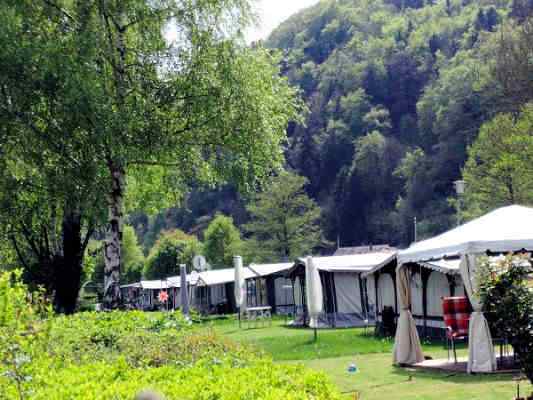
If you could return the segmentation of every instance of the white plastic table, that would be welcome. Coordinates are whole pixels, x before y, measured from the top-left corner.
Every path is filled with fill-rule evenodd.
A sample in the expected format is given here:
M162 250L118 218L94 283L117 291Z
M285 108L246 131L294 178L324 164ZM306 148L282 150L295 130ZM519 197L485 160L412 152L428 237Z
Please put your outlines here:
M272 315L270 306L261 306L259 307L250 307L245 310L244 313L245 320L248 322L248 328L252 327L267 326L272 326Z

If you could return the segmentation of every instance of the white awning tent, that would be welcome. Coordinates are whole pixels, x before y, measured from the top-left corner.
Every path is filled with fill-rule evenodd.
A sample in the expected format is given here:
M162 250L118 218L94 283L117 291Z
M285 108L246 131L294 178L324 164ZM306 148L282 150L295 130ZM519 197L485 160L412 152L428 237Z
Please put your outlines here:
M320 326L333 326L337 327L358 326L373 322L375 314L374 287L369 288L363 276L374 270L390 264L395 261L396 251L382 251L378 252L335 256L313 257L313 262L317 270L321 272L325 310L320 319ZM288 274L294 275L294 297L297 304L301 294L300 286L302 282L296 272L304 273L306 260L300 257L294 264ZM368 296L369 290L372 295Z
M513 205L497 209L483 216L433 238L416 243L407 249L399 252L397 277L401 277L407 263L424 263L439 267L443 266L433 261L448 257L460 257L459 270L474 310L470 322L468 372L489 372L495 369L496 363L488 325L481 310L481 305L476 295L478 284L476 277L476 256L487 252L498 253L516 252L523 250L533 250L533 208ZM395 342L394 362L400 364L409 364L422 361L418 336L409 308L410 304L409 299L404 299L401 309ZM405 292L406 279L398 279L397 282L400 292Z
M519 251L523 249L529 250L533 248L533 209L528 207L513 205L497 209L485 215L435 237L414 244L407 249L398 253L398 263L416 262L440 259L446 257L459 256L463 254L479 254L487 251L503 253Z

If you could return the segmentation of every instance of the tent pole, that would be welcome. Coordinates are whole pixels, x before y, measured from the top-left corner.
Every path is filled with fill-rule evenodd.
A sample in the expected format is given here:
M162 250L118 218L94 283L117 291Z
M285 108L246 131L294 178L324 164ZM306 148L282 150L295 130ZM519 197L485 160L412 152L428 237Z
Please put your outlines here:
M314 342L317 342L318 339L317 334L317 329L315 326L314 331Z

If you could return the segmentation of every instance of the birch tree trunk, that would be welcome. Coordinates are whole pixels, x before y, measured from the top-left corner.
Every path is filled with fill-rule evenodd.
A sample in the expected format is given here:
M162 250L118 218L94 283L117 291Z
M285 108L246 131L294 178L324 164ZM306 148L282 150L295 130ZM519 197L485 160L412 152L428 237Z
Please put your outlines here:
M123 219L123 200L125 185L125 173L122 166L110 165L110 169L112 181L112 189L109 194L108 203L108 220L106 236L104 247L105 268L104 269L104 307L107 309L114 309L119 307L121 303L120 283L121 255L121 250Z

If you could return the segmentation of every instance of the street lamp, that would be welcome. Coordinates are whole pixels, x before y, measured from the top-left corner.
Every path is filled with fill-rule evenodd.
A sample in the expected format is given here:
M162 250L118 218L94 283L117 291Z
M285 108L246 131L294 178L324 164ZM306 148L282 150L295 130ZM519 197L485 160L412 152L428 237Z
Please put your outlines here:
M466 184L464 180L455 180L454 183L455 190L458 196L460 196L464 194L465 192L465 186Z
M464 180L455 180L454 183L455 190L458 198L457 205L457 224L460 225L461 223L461 219L462 207L463 197L465 192L465 188L466 184Z

